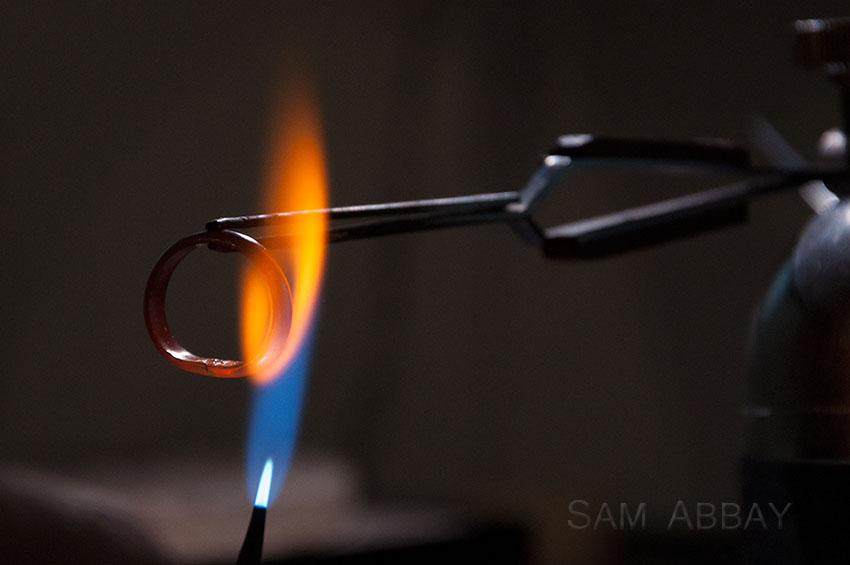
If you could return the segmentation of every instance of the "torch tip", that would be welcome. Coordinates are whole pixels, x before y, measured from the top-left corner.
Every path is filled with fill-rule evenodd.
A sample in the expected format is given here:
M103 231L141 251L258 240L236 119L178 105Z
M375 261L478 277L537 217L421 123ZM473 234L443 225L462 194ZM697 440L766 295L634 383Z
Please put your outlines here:
M237 559L237 565L255 565L261 562L264 535L266 512L266 507L254 506L246 535L241 549Z

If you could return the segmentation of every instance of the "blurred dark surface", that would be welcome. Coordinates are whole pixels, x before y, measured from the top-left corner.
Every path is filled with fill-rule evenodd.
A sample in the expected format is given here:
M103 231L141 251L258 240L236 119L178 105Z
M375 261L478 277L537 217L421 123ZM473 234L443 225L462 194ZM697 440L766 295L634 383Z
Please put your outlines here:
M518 565L528 562L527 541L522 531L514 525L492 523L458 529L454 535L441 539L434 539L427 543L401 544L396 546L366 547L345 552L301 556L279 559L269 558L265 562L283 565L321 564L338 565L408 563L421 565L451 561L456 562L492 563L502 565Z
M312 68L321 100L333 204L355 204L520 188L556 135L573 132L666 137L727 137L744 141L748 117L763 114L810 158L820 131L839 123L838 95L821 76L792 66L792 20L841 14L841 2L780 3L763 1L707 4L589 2L457 3L452 2L114 3L6 3L0 10L3 197L2 355L4 371L0 409L1 460L63 471L104 461L120 468L153 457L217 457L232 463L241 461L248 385L181 373L163 361L148 341L141 314L142 289L156 257L172 242L217 216L256 212L271 92L292 57ZM604 534L569 530L566 506L571 500L646 502L667 509L676 500L736 501L746 336L752 310L809 214L798 197L789 194L757 203L748 226L594 263L549 263L503 227L481 227L342 244L330 251L301 444L342 454L360 468L371 496L447 501L527 516L543 555L590 563ZM235 352L235 262L209 253L178 271L171 296L175 328L192 344L226 356ZM540 215L554 223L707 187L709 180L606 173L570 175Z

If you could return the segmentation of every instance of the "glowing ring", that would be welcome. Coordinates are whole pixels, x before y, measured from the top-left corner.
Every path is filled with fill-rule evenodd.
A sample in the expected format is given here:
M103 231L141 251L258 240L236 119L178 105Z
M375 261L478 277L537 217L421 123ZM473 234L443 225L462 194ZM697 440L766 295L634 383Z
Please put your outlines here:
M288 282L277 261L259 242L244 234L227 230L196 233L176 242L159 258L147 282L144 297L144 315L148 332L157 350L172 364L183 370L200 374L228 378L248 376L255 373L256 369L277 358L281 354L290 330L292 314L291 292ZM214 249L238 252L250 260L262 276L269 290L271 313L265 346L252 360L240 361L202 357L191 353L178 342L168 326L165 309L167 289L171 277L179 263L194 249L206 246Z

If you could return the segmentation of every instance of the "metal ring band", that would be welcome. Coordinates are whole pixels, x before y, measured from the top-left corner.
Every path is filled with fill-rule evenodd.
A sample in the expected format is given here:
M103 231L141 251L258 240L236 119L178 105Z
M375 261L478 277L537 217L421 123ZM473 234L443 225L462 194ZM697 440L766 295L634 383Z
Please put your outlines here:
M247 376L252 374L267 362L274 360L282 351L290 330L292 309L290 288L287 280L278 263L265 247L249 236L228 230L198 232L178 241L165 251L156 263L147 283L144 296L144 315L148 332L157 350L172 364L183 370L205 375L230 378ZM179 343L172 333L167 322L165 309L168 284L178 264L194 249L205 246L221 250L238 252L250 260L262 276L268 287L271 303L270 325L266 347L251 360L241 361L202 357L190 352Z

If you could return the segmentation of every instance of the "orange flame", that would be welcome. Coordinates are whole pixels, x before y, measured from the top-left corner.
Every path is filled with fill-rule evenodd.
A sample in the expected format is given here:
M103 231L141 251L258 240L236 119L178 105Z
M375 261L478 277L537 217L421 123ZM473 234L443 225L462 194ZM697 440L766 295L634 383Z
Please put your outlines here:
M281 98L274 118L262 198L262 212L267 213L323 209L327 207L327 181L317 105L309 87L301 84ZM292 289L292 319L287 340L279 356L257 368L251 378L260 384L270 381L289 364L307 336L317 302L325 260L327 215L317 212L291 215L279 229L293 237L282 265ZM241 334L244 359L252 359L269 345L271 321L271 301L268 289L260 274L249 266L243 274L241 298Z

